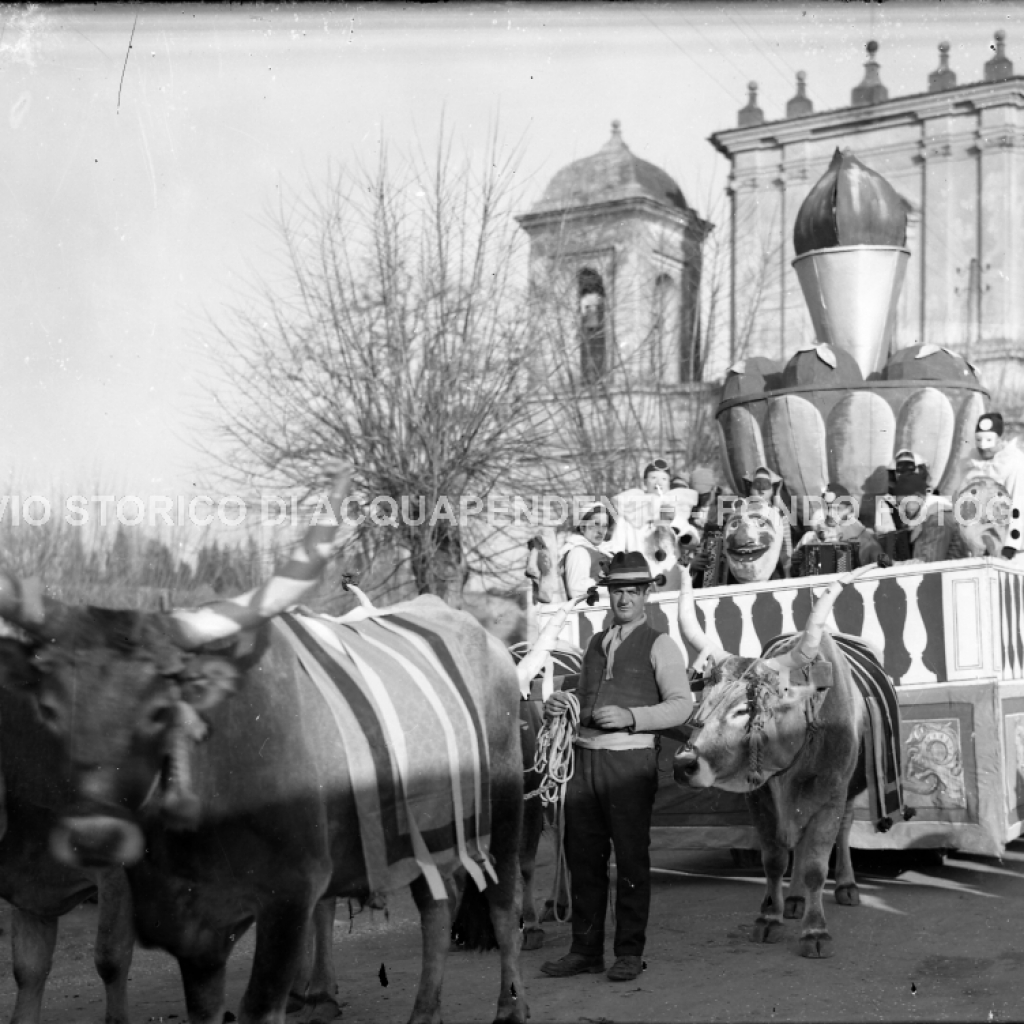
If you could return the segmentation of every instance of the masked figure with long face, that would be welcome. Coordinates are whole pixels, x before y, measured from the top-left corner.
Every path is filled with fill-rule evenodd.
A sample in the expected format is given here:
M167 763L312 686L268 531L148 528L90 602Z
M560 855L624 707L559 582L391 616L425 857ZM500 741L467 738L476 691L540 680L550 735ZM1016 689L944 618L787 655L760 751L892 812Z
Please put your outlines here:
M771 502L760 496L753 496L741 501L733 510L725 524L723 532L725 556L732 582L750 583L788 576L791 553L791 539L787 517Z

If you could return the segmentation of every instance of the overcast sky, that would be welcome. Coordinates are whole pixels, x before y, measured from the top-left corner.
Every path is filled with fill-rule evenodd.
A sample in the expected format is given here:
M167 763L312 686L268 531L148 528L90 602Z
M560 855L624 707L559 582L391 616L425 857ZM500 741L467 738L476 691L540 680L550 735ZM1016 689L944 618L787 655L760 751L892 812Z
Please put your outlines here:
M942 39L952 43L951 63L961 83L980 80L995 28L1007 30L1008 53L1024 74L1024 6L1017 3L853 3L315 5L206 8L166 5L0 9L2 88L0 183L0 346L1 488L59 487L68 492L103 483L123 493L188 493L211 478L192 446L204 375L203 327L271 257L273 241L264 214L278 190L322 179L330 161L373 163L383 137L392 147L435 140L442 115L462 148L478 153L495 121L506 139L526 147L520 167L528 203L561 166L602 146L616 117L628 146L677 178L690 204L707 217L720 207L729 166L705 141L711 132L732 126L754 78L768 120L782 116L798 70L805 70L816 111L845 106L862 75L865 41L878 39L882 79L893 96L924 92Z

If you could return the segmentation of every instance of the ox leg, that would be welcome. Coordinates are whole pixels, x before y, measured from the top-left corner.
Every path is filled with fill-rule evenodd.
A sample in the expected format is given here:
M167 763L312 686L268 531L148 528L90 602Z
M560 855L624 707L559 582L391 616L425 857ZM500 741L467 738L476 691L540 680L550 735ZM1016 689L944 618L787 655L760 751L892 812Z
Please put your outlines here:
M534 884L537 853L543 828L543 808L539 799L532 799L525 802L523 821L523 830L520 848L520 868L523 884L523 927L522 950L533 950L541 948L544 942L545 932L538 922L535 899Z
M519 968L520 938L519 924L522 902L522 884L519 861L523 822L522 772L512 768L503 778L495 774L492 781L492 820L491 849L497 880L487 887L491 918L499 946L501 963L501 978L496 1021L525 1023L529 1015L526 995Z
M256 944L250 977L239 1008L239 1024L283 1024L292 982L302 966L307 931L317 903L317 895L311 894L308 899L296 898L267 906L258 914L256 924ZM317 892L322 891L325 882L322 878Z
M211 959L179 956L178 961L185 997L186 1007L190 1024L218 1024L222 1021L225 990L226 958L215 957Z
M302 966L296 979L293 983L288 1005L289 1014L302 1009L299 1020L332 1020L341 1016L341 1007L337 997L338 992L333 957L333 933L336 908L336 898L327 896L316 904L307 934Z
M121 869L103 873L98 881L99 899L98 925L94 959L97 972L104 984L106 992L106 1009L105 1024L128 1024L127 983L134 950L134 933L132 899L127 877Z
M784 915L785 919L802 919L806 908L806 893L803 879L804 875L802 856L803 847L799 843L793 854L793 863L790 883L785 902Z
M457 895L452 882L445 882L449 892L449 900L434 900L426 881L421 874L411 885L411 892L420 913L422 944L422 960L420 982L409 1024L438 1024L441 1020L441 993L446 959L450 944L451 926Z
M762 859L766 880L766 889L754 927L752 937L755 942L772 943L780 941L783 937L783 876L789 861L789 848L778 841L777 814L770 794L765 790L758 790L748 795L748 801L762 844Z
M822 895L828 869L828 861L836 836L836 826L841 816L839 808L833 805L826 805L812 819L800 840L797 849L797 859L800 869L800 879L806 895L806 903L800 940L800 955L810 958L827 958L834 954L832 939L828 931L823 909Z
M846 805L836 841L835 886L835 899L840 905L853 906L859 905L860 899L852 864L850 845L850 835L854 818L854 806L853 799L849 799Z
M14 907L12 911L12 947L13 969L18 994L10 1024L38 1024L41 1012L44 987L52 966L52 958L57 936L58 921L57 917L42 917Z

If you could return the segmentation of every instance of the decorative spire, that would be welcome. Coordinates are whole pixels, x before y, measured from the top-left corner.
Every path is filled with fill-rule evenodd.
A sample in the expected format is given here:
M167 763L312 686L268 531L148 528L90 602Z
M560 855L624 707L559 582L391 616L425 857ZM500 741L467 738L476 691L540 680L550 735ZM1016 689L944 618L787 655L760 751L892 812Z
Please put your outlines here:
M930 73L928 77L928 92L934 92L944 91L956 87L956 74L949 66L949 58L950 44L945 41L939 44L940 62L938 69Z
M787 102L786 114L787 118L793 118L803 116L813 112L813 103L806 95L806 72L798 71L796 76L797 86L797 94Z
M617 118L611 122L611 135L609 139L605 144L603 148L604 151L615 151L628 149L622 138L621 127L621 123Z
M763 111L757 105L757 94L758 86L755 80L748 83L748 104L738 112L738 124L740 128L763 123L765 119Z
M1013 77L1013 63L1005 56L1005 31L1000 29L995 32L995 43L993 47L995 55L984 64L985 81L1000 81Z
M851 97L851 106L857 106L871 105L888 101L888 92L886 88L881 82L879 75L879 65L874 58L880 45L874 40L868 42L866 47L869 59L865 64L865 75L861 83L852 90Z

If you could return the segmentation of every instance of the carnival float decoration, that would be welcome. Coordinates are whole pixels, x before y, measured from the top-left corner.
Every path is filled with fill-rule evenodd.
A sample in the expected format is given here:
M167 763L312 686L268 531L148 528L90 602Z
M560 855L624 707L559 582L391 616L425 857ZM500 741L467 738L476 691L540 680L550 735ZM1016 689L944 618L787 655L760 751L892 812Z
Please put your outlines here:
M730 367L717 413L724 467L737 494L741 480L759 466L768 466L784 479L792 496L818 496L827 491L857 499L863 524L873 523L876 497L887 492L888 472L897 451L910 448L927 467L930 487L943 494L953 483L959 461L972 447L975 422L984 409L987 396L973 367L959 355L933 344L919 344L890 353L897 306L908 259L905 204L885 179L862 164L850 151L837 151L827 172L808 194L797 215L794 232L796 258L792 261L811 315L816 341L798 350L786 363L758 355ZM797 503L797 520L804 522L805 508Z

